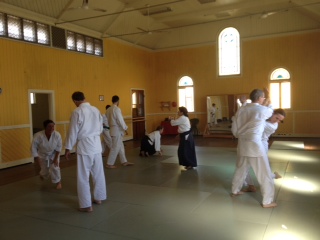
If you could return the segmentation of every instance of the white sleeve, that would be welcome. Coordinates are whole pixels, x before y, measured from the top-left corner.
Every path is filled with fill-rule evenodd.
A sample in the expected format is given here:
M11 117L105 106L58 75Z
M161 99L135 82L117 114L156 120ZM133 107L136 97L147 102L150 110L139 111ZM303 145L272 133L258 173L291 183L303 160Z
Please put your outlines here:
M115 112L118 125L118 126L122 126L121 127L125 132L128 128L125 122L124 123L124 119L123 117L120 109L118 108L116 112Z
M155 136L154 145L156 151L159 152L161 148L161 135L159 131L155 131L155 135L153 136Z
M72 114L70 121L68 133L65 144L65 148L71 150L76 143L79 130L78 121L78 113L74 111ZM102 129L102 125L101 123L101 127Z

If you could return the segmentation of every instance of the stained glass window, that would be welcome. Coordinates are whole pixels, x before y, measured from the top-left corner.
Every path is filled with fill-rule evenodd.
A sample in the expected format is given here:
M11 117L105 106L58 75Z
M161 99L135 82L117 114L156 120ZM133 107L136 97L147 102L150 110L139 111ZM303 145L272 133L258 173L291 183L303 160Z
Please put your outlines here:
M278 68L271 73L270 78L270 85L269 89L270 93L271 103L274 108L282 108L286 109L291 108L291 83L290 74L286 69L282 68Z
M229 27L227 28L226 28L220 33L218 41L219 47L219 76L234 75L240 74L240 37L239 33L235 28Z
M193 81L190 77L186 76L183 76L179 81L178 91L179 99L179 107L182 106L186 107L188 110L188 112L194 112L194 94Z

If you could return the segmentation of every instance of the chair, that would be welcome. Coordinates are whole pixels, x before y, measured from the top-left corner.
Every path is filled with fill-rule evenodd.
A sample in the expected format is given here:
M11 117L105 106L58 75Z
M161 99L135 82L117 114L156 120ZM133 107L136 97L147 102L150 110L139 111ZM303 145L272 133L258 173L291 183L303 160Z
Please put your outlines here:
M199 119L197 118L193 118L191 119L190 120L191 126L191 130L194 136L195 135L199 135L198 125L199 123Z

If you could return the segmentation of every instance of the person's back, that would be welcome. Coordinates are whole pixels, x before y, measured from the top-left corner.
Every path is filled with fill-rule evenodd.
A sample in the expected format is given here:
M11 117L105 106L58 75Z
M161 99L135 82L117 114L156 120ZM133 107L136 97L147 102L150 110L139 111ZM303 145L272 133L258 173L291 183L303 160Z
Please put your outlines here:
M119 133L123 135L123 132L127 130L127 126L124 121L123 118L121 111L121 110L117 105L113 105L107 110L106 114L108 121L110 129L110 134L111 136L115 136L119 134Z
M78 138L81 139L82 137L99 136L101 132L101 127L99 123L101 122L101 117L102 117L98 109L95 107L85 103L83 103L75 111L80 112L83 114L79 114L79 120L81 123L79 131L79 134Z
M125 132L127 135L127 130L128 128L124 121L120 108L118 107L120 99L117 95L112 96L112 101L113 105L109 108L107 109L106 114L109 124L110 130L110 134L112 138L112 146L109 153L107 161L106 168L112 169L117 167L114 164L119 153L119 155L120 161L123 166L130 166L134 164L129 162L126 160L124 145L122 139L122 138Z
M263 197L262 202L262 206L266 208L277 206L273 203L274 195L274 185L269 164L267 158L262 142L262 133L263 133L266 120L272 115L273 109L261 105L265 99L263 91L255 88L250 94L250 98L253 103L249 103L245 106L241 107L234 120L236 121L238 129L237 134L238 134L237 161L237 166L232 183L232 196L237 196L243 194L241 190L247 176L249 170L251 166L255 174L260 185L261 191Z
M76 130L68 132L71 134L77 134L76 139L78 140L77 147L77 152L81 154L93 154L101 152L100 135L102 131L102 117L98 109L92 106L88 102L84 102L75 109L72 114L73 115L72 119L76 120L77 122L72 124L73 128L79 128ZM69 139L74 139L71 135ZM67 146L75 145L73 143Z
M77 108L72 113L70 121L68 134L65 143L65 155L68 160L70 155L70 151L76 143L77 145L77 188L79 204L79 211L84 212L93 212L92 203L101 204L106 198L106 186L101 152L102 148L101 149L100 135L103 128L102 117L99 110L86 102L84 94L81 92L74 92L72 95L72 99ZM90 175L93 182L93 201L92 199L90 187Z
M238 134L239 138L244 138L250 140L258 140L262 139L258 136L261 135L263 131L263 126L265 125L265 121L270 114L272 113L272 109L268 110L267 111L267 107L259 105L260 104L254 103L249 103L242 107L239 111L239 116L236 120L239 127L238 130Z

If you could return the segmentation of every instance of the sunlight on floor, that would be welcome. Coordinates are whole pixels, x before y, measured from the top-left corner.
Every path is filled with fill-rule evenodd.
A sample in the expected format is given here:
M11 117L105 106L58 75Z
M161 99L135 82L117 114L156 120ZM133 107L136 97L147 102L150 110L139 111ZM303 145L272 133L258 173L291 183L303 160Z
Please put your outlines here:
M279 149L296 150L303 150L304 148L304 143L300 141L274 141L271 146L271 149Z
M270 159L275 160L280 160L294 162L318 162L318 156L306 155L305 152L299 152L278 150L270 149L268 155Z
M318 186L314 183L313 182L301 179L296 176L292 177L294 178L285 179L283 180L282 185L284 187L295 191L302 192L309 192L313 193L318 191Z
M286 232L282 232L280 233L275 235L272 239L273 240L301 240L304 239L300 237L295 235L295 234L290 233Z

